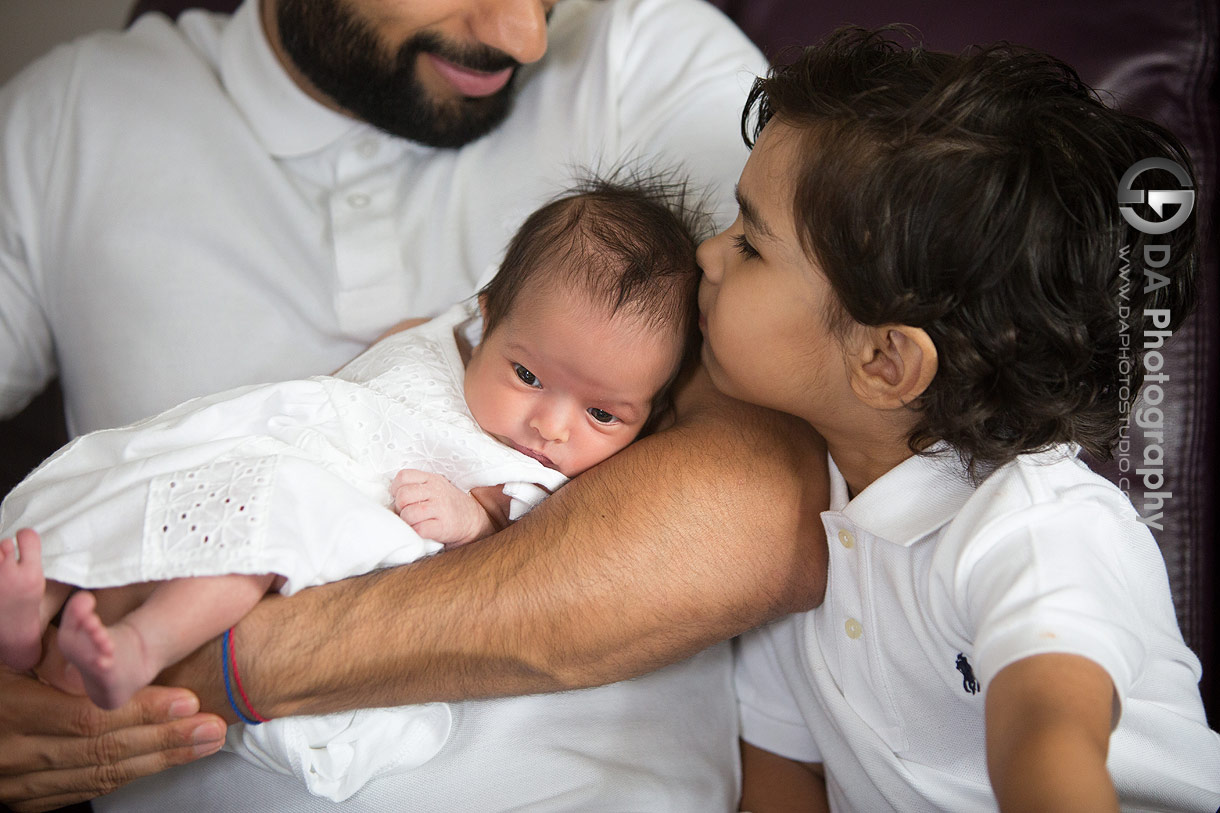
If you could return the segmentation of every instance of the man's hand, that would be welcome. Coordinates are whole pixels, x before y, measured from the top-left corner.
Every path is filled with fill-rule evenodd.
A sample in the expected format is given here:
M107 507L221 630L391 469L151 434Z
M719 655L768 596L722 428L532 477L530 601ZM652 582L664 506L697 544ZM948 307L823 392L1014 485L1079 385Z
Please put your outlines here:
M422 537L436 541L450 547L472 542L494 533L497 529L487 512L475 497L453 485L448 479L440 475L413 469L402 469L395 477L390 487L395 509L403 519Z
M92 798L111 791L128 782L216 752L224 744L225 722L215 715L198 713L199 701L188 690L151 686L140 691L127 705L112 711L99 710L87 697L66 694L31 677L0 667L0 801L19 812L49 810ZM44 651L57 653L51 630Z

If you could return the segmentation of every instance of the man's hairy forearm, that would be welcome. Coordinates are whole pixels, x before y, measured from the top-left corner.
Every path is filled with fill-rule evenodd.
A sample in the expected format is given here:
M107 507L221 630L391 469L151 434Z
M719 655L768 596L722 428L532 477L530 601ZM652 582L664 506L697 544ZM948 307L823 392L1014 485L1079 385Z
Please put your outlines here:
M346 708L533 693L602 684L652 671L784 613L806 609L820 602L824 585L815 562L826 554L818 513L827 506L825 459L820 441L801 421L724 399L699 381L685 399L678 425L640 442L571 482L520 521L486 540L409 565L265 600L236 628L235 646L243 682L259 712L272 716L326 712ZM163 682L196 688L208 710L225 708L217 645L213 643L161 678Z

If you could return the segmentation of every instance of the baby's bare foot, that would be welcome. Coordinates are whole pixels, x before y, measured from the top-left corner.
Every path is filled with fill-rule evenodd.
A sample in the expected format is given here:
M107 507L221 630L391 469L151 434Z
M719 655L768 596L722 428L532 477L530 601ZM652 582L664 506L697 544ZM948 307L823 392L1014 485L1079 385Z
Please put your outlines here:
M0 660L13 669L24 670L34 667L40 661L42 629L38 611L46 587L41 562L41 545L39 535L30 529L22 529L16 533L16 539L0 540Z
M96 600L90 592L80 591L73 595L65 605L58 635L59 647L67 661L78 669L88 695L98 707L113 709L125 704L135 692L149 684L159 670L155 665L149 663L142 638L135 628L121 621L110 627L104 626L96 612Z

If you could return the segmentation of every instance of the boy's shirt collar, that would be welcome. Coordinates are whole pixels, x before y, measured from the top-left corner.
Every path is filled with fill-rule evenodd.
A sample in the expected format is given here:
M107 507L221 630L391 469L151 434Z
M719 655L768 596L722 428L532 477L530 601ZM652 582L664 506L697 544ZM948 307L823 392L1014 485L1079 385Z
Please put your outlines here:
M975 490L960 460L948 444L938 443L929 450L929 455L913 455L872 483L850 501L846 482L832 459L828 457L830 476L830 513L840 513L854 524L876 537L905 547L934 532L954 518Z
M354 129L368 126L325 107L302 91L286 72L273 51L263 30L257 0L247 0L237 10L224 29L219 46L218 67L221 79L228 93L269 153L278 158L298 157L324 149Z

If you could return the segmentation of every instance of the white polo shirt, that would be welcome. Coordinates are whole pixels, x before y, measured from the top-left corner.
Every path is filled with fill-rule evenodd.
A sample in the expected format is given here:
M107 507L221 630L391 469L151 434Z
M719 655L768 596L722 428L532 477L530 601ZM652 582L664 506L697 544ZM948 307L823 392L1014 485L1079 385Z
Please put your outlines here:
M1122 706L1120 722L1111 737L1108 766L1125 810L1215 810L1220 803L1220 735L1207 728L1199 692L1200 663L1180 636L1160 550L1124 495L1065 449L1025 456L997 470L976 488L966 480L956 457L910 457L849 501L845 482L831 461L831 509L822 515L829 546L828 588L823 606L749 633L739 641L736 676L743 740L785 757L824 764L832 809L840 811L995 810L985 764L984 701L990 681L1003 667L1025 656L1053 652L1077 653L1098 662L1113 679Z
M284 73L265 40L253 0L232 17L189 11L176 27L160 15L146 15L128 32L99 34L55 50L0 89L0 417L13 414L59 372L73 434L128 423L195 396L246 384L329 373L351 359L387 327L407 317L433 315L473 292L476 280L499 261L510 237L527 214L567 186L582 167L609 168L632 157L684 164L698 182L715 185L722 226L732 220L732 189L747 155L738 124L748 84L766 65L760 53L718 10L702 0L566 0L554 10L547 56L519 72L514 110L494 133L459 150L439 150L404 141L331 111L304 95Z
M352 358L385 328L408 316L434 315L472 291L528 212L564 189L579 170L639 158L684 164L698 182L715 185L721 226L732 220L732 188L748 155L738 127L748 85L766 66L761 54L720 12L702 0L565 0L554 9L546 58L521 70L513 112L492 134L459 150L435 150L393 138L321 107L289 81L264 40L253 0L231 17L188 11L178 25L147 15L126 33L97 35L57 50L0 89L0 416L15 412L57 371L62 377L73 432L125 424L195 396L245 384L331 372ZM736 722L728 647L722 644L689 661L641 678L587 691L456 704L453 734L440 754L417 771L374 780L345 803L344 810L497 811L710 811L731 809L737 801ZM126 786L94 804L97 810L334 810L291 777L268 773L225 753Z

